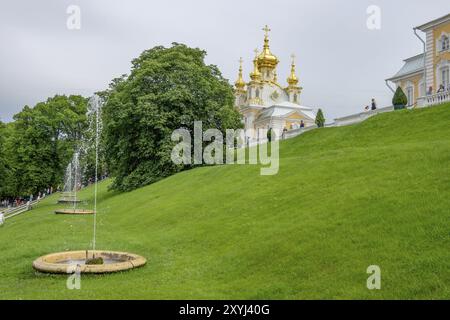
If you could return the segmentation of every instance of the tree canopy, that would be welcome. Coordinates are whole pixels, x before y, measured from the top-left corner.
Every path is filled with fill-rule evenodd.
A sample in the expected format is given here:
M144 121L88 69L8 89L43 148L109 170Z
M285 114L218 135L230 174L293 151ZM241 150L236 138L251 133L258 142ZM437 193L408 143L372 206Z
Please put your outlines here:
M8 169L2 185L6 186L2 190L3 196L15 196L35 193L51 186L55 187L62 182L65 167L70 160L77 142L81 139L83 132L86 128L86 115L87 99L77 95L71 96L57 95L44 102L40 102L33 108L26 106L19 113L14 116L14 121L8 125L9 132L4 136L3 149L0 145L0 156L5 162Z
M115 180L112 187L118 190L130 190L154 182L189 166L177 165L171 162L171 150L175 143L171 141L171 135L174 129L183 128L193 132L194 121L203 121L203 128L215 128L224 132L227 128L232 129L241 127L240 116L233 106L234 98L232 88L216 66L204 64L206 52L196 48L190 48L182 44L175 43L169 48L158 46L144 52L136 59L132 61L132 69L130 75L113 80L109 90L105 91L106 102L103 108L104 116L104 133L106 156L108 167Z
M5 192L6 186L5 184L6 180L7 170L6 166L5 149L5 148L6 126L0 121L0 197Z

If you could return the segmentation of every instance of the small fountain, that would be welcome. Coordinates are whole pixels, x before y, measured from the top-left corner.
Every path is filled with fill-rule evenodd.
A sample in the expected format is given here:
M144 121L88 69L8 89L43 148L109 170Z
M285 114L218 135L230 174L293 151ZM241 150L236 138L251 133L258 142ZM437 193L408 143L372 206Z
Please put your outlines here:
M101 125L99 113L101 112L101 106L100 97L94 95L89 102L89 106L88 115L92 115L95 111L95 117L91 117L95 126L95 173L94 196L94 210L89 210L93 217L93 231L92 250L74 251L69 251L49 254L38 258L33 263L33 268L38 271L49 273L72 273L78 271L81 273L109 273L127 270L140 267L146 264L146 258L132 253L101 250L96 250L97 207L98 162L98 149ZM81 175L74 174L73 176L71 172L68 185L76 187L69 190L69 197L75 200L68 202L73 204L73 209L69 209L71 214L77 214L77 210L76 205L78 200L76 191L81 180ZM79 167L79 153L76 152L69 171L80 172Z
M72 208L59 209L55 210L55 214L92 214L95 212L93 210L89 210L77 208L77 205L82 201L77 197L77 193L80 188L81 184L80 152L77 150L74 154L72 160L68 165L66 169L65 177L64 182L64 189L62 193L60 198L58 199L58 203L70 204Z
M81 200L77 199L78 182L80 181L79 155L79 151L75 151L73 157L71 161L66 168L64 180L64 188L60 198L58 199L58 203L66 203L73 204L81 202Z
M82 273L109 273L127 270L139 267L145 265L146 259L138 255L124 252L116 252L96 250L97 251L72 251L49 254L36 259L33 263L34 268L39 271L49 273L61 273L65 274L74 272L74 266ZM101 259L101 263L95 264L88 264L89 256Z

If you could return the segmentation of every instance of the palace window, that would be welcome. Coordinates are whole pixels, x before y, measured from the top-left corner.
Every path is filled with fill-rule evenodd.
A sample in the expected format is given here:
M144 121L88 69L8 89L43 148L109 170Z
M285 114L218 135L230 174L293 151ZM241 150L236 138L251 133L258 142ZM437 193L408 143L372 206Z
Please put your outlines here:
M444 34L441 38L441 51L445 51L449 50L449 37L445 35Z
M260 92L258 88L256 90L256 98L260 98L259 97Z
M419 96L422 97L426 95L426 92L425 83L422 79L422 81L420 81L418 85L419 87Z
M408 102L408 106L411 106L413 104L414 96L414 90L412 86L410 86L406 88L406 94Z
M441 82L444 87L444 88L448 88L449 82L449 67L446 67L441 69Z
M294 94L293 99L293 100L296 104L298 101L298 95L296 94Z

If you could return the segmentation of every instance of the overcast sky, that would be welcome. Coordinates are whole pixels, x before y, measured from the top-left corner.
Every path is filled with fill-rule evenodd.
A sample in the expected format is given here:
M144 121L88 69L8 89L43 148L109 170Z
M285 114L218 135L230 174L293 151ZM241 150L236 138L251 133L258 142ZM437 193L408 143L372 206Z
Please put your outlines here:
M170 0L166 1L136 0L119 1L109 0L42 0L38 1L20 0L0 0L0 120L7 121L25 105L33 106L38 102L56 94L80 94L88 96L107 87L111 79L130 71L130 61L144 50L157 45L169 46L173 41L204 49L208 52L207 63L218 65L224 76L234 82L237 75L239 57L243 56L246 81L252 65L253 50L263 45L263 25L268 24L271 29L270 40L272 52L279 57L278 78L283 85L289 72L290 56L294 52L297 57L297 71L303 91L301 97L301 105L323 108L328 122L336 117L362 111L373 96L381 107L389 104L392 95L383 81L398 71L404 59L422 52L422 45L412 32L413 27L449 13L449 0L383 0L302 0L254 1ZM381 30L368 30L366 23L368 16L366 12L369 5L377 5L381 10ZM69 5L78 5L81 10L81 30L69 30L66 25L69 16L66 12Z

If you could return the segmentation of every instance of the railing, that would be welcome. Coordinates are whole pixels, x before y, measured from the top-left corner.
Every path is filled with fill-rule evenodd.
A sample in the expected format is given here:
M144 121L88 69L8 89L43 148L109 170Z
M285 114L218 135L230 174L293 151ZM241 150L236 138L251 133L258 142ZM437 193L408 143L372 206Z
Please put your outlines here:
M417 101L417 106L420 107L425 107L439 104L447 102L450 102L450 92L449 90L437 93L418 98Z
M312 125L307 127L288 130L283 133L277 133L276 135L276 139L279 140L283 140L292 138L297 136L303 133L317 128L317 125ZM251 147L269 142L267 138L265 137L263 138L256 139L252 139L246 143L248 144L240 146L240 148Z
M335 119L334 126L343 126L361 122L377 114L382 113L389 112L394 110L394 106L390 106L388 107L378 108L374 110L371 110L351 115Z
M31 210L33 205L37 204L43 198L39 198L35 200L30 202L30 201L23 205L11 208L9 208L3 211L0 211L1 214L3 214L5 220L25 212Z
M281 138L283 139L287 139L295 137L303 133L317 128L317 125L308 126L308 127L293 129L289 130L284 133L284 138L282 134Z

